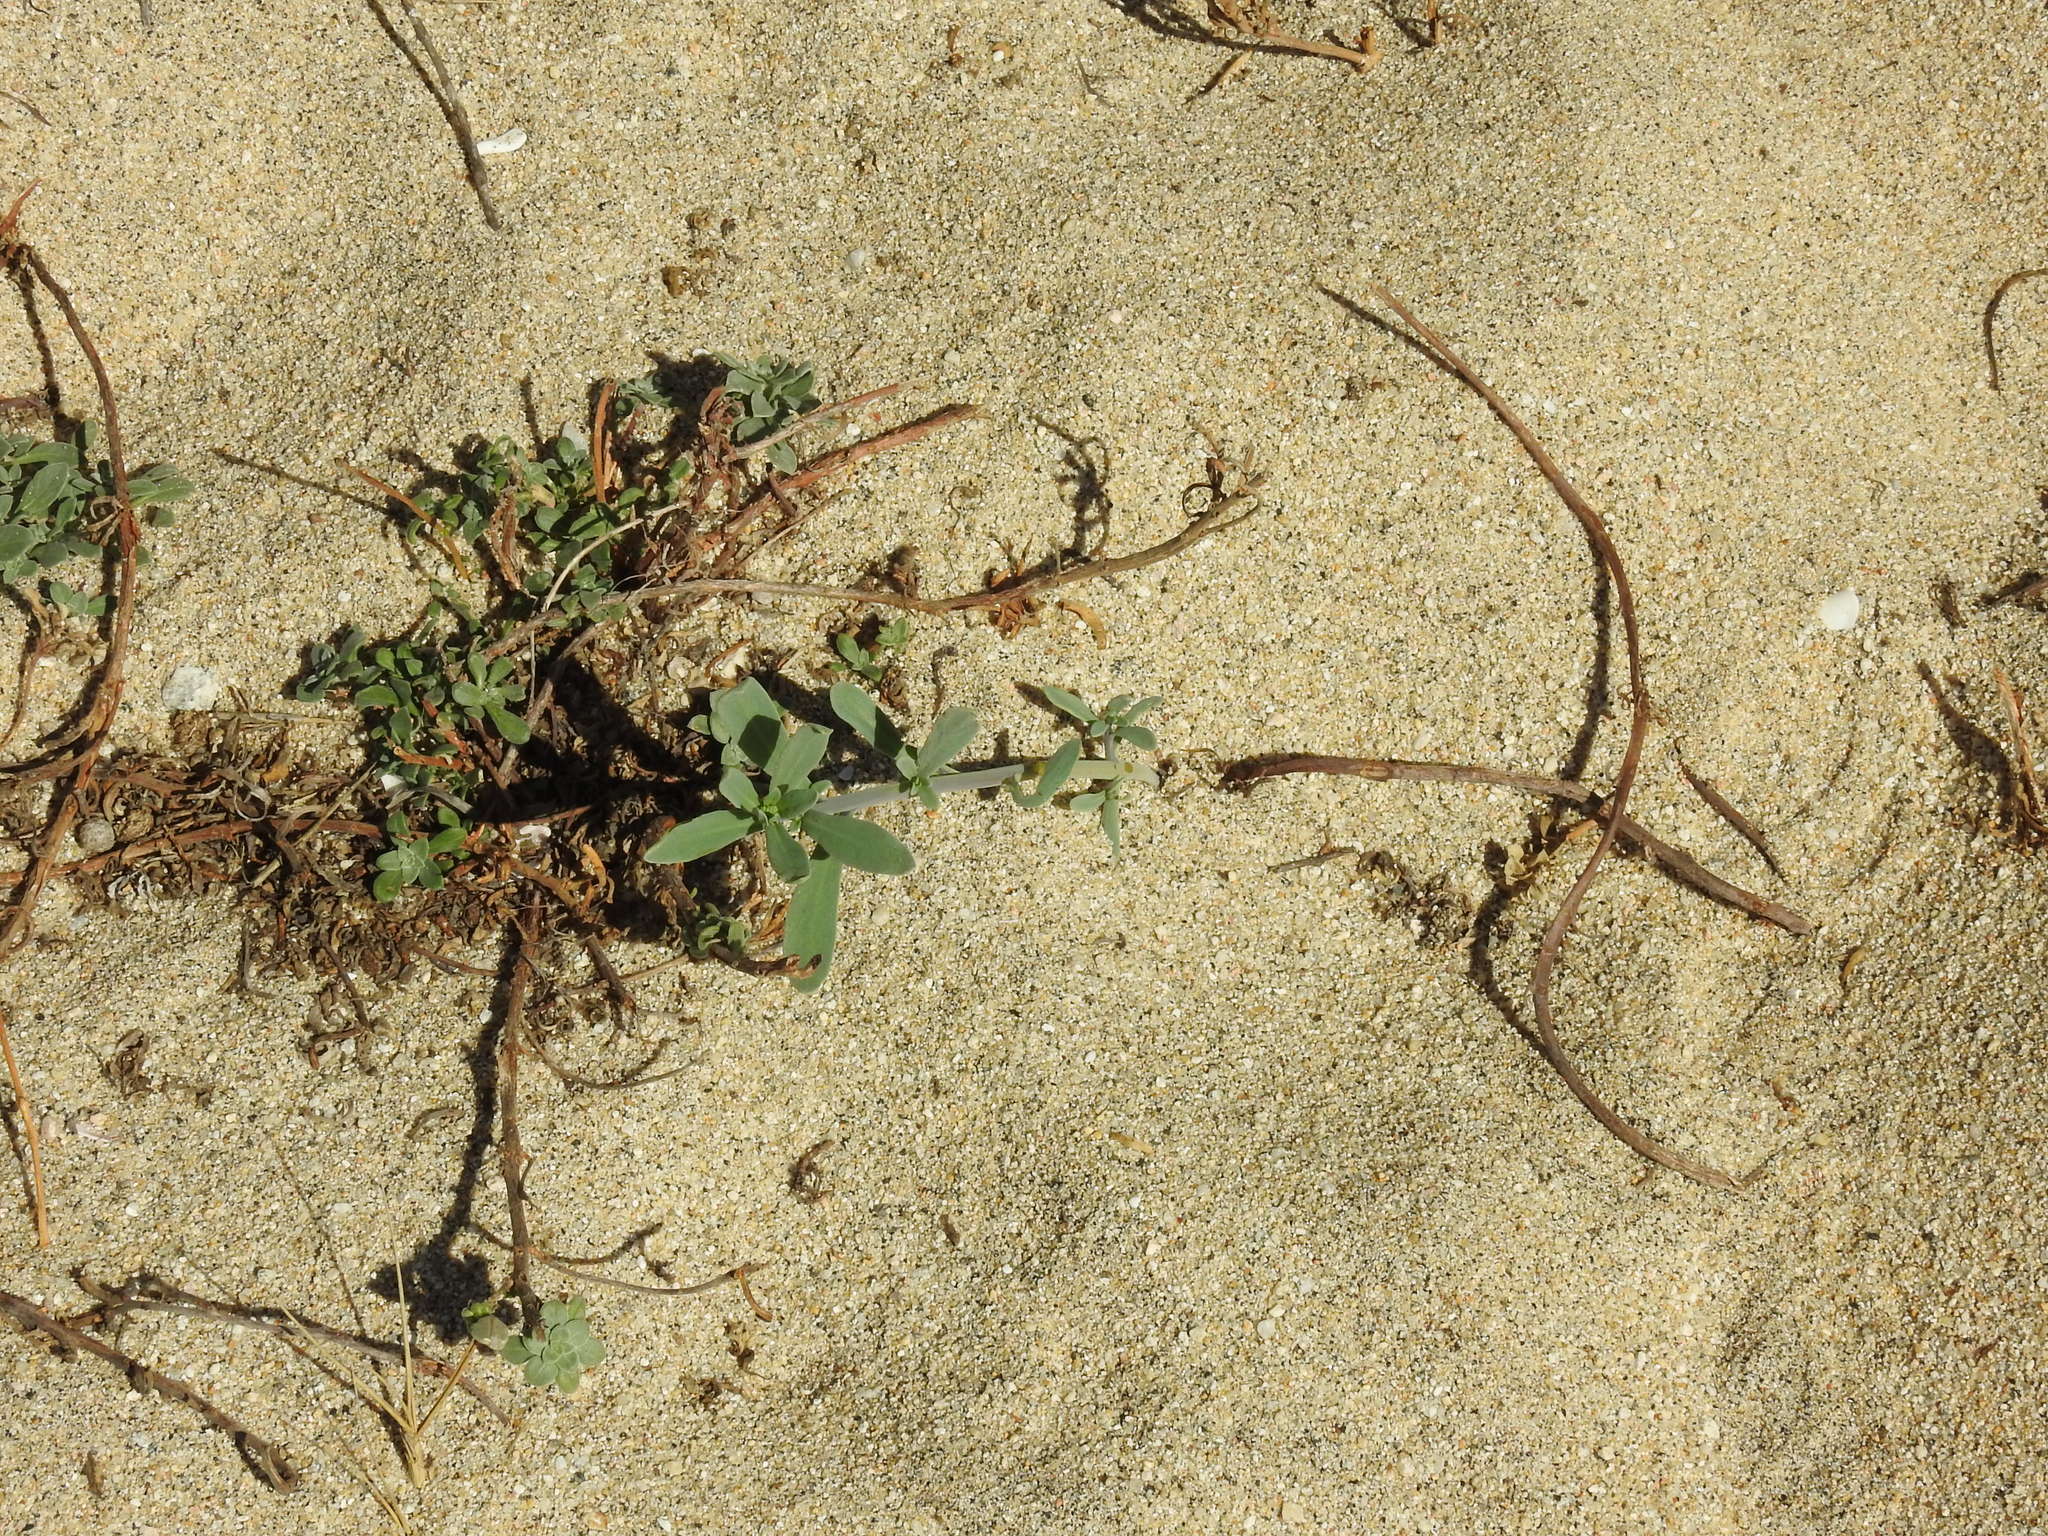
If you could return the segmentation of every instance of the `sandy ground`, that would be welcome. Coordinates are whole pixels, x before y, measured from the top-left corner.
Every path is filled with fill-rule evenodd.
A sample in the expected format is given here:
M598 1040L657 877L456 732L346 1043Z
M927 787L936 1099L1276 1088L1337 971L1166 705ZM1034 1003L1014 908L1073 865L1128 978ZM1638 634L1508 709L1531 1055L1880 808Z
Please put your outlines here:
M2005 392L1988 389L1979 322L1994 281L2043 259L2042 23L2025 8L1944 0L1801 8L1749 0L1471 0L1449 47L1420 50L1377 7L1284 0L1280 19L1310 33L1375 24L1389 57L1366 78L1314 59L1257 58L1216 95L1194 94L1228 56L1103 3L502 3L427 7L483 134L524 127L527 147L492 164L507 229L488 232L435 106L364 7L241 0L3 4L0 188L42 179L27 226L101 337L141 456L177 459L201 486L147 581L125 741L162 738L161 681L190 662L267 701L338 619L395 629L419 598L387 528L335 470L341 459L402 479L470 433L574 421L591 380L701 348L810 356L832 394L908 381L904 412L975 400L988 419L875 465L778 573L837 580L909 540L938 591L1069 534L1061 432L1107 455L1113 549L1166 537L1213 432L1270 474L1271 515L1089 599L1111 628L1106 647L1067 616L1009 641L967 619L916 630L917 708L941 647L950 696L1035 743L1052 739L1013 682L1164 693L1161 732L1191 766L1134 814L1121 868L1079 821L982 806L898 822L923 855L912 878L855 885L839 974L818 998L700 969L655 1021L683 1075L623 1098L534 1090L526 1130L547 1240L583 1254L658 1222L645 1251L686 1279L757 1260L764 1322L729 1287L686 1302L592 1292L612 1357L571 1401L528 1394L516 1437L463 1402L436 1427L437 1476L400 1498L419 1532L2020 1532L2044 1528L2043 864L1983 830L1995 791L1948 737L1915 668L1950 674L1988 725L1994 663L2048 697L2042 613L1970 602L2048 559L2048 284L2014 289L2001 313ZM57 1247L36 1254L8 1182L0 1284L71 1308L70 1270L139 1271L344 1323L340 1286L278 1158L305 1184L375 1332L400 1328L370 1278L442 1223L466 1136L481 994L435 982L387 1005L401 1028L380 1072L304 1061L305 998L231 995L238 929L223 908L87 911L56 891L4 990L39 1107L84 1126L51 1147ZM1618 1106L1678 1148L1762 1178L1734 1196L1650 1172L1587 1119L1475 982L1460 917L1491 894L1486 847L1520 837L1528 807L1502 793L1316 780L1221 796L1199 754L1318 749L1559 771L1583 723L1594 651L1591 559L1558 502L1475 399L1339 302L1385 281L1469 352L1606 512L1637 577L1660 716L1637 814L1818 924L1798 941L1623 865L1595 892L1560 984L1565 1036ZM302 1492L266 1491L187 1409L131 1393L109 1369L0 1336L0 1522L8 1533L385 1530L350 1456L390 1488L398 1467L368 1412L272 1342L153 1320L124 1336L309 1463ZM1415 924L1345 862L1270 873L1329 841L1387 854L1444 889L1449 922ZM1787 871L1775 882L1678 780L1675 746L1765 827ZM1492 961L1511 1000L1564 880L1554 871L1504 913ZM121 1100L100 1065L138 1027L158 1075L215 1087ZM731 609L727 629L815 646L809 612ZM34 345L10 304L0 385L36 387ZM791 1193L790 1162L826 1137L824 1200ZM1820 600L1852 587L1864 606L1852 631L1822 629ZM1611 773L1623 732L1608 717L1590 771Z

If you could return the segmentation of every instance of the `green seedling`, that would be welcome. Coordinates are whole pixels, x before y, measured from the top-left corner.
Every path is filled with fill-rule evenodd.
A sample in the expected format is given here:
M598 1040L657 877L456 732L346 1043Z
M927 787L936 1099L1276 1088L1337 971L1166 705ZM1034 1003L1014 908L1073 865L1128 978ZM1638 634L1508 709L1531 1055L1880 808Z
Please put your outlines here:
M405 815L395 811L385 823L392 846L375 860L377 872L372 884L373 896L380 902L393 902L406 888L415 887L431 891L441 889L452 862L449 856L461 850L471 831L452 811L444 807L437 810L438 829L430 834L415 835Z
M813 390L814 376L811 364L797 364L770 355L750 362L721 353L718 360L729 369L723 388L743 412L730 432L733 444L742 447L777 433L820 403ZM772 467L783 474L793 473L798 463L793 443L783 441L768 447L765 458Z
M1114 768L1127 768L1120 754L1126 749L1157 750L1155 732L1134 722L1164 702L1160 696L1117 695L1098 711L1078 695L1048 684L1041 690L1047 700L1082 726L1087 740L1101 747L1104 762ZM1095 812L1116 860L1121 858L1120 838L1123 789L1129 773L1115 772L1106 777L1100 789L1076 795L1070 804L1075 811Z
M97 430L86 422L69 442L42 441L23 435L0 433L0 580L19 585L41 576L43 597L77 616L99 616L107 611L106 595L88 596L50 573L76 559L104 559L109 509L115 496L111 462L91 457ZM151 525L163 526L172 520L168 505L189 495L193 485L168 465L152 465L136 470L129 478L129 501ZM146 551L137 550L139 563L147 563Z
M713 693L708 710L689 723L720 744L722 808L707 811L667 831L644 855L653 864L679 864L713 855L752 835L762 836L772 869L793 887L784 922L784 953L808 969L795 981L799 991L812 992L823 984L836 944L841 879L845 866L881 875L907 874L915 862L909 849L885 829L855 818L857 812L908 798L936 811L944 794L1007 788L1018 805L1032 809L1046 804L1073 779L1102 783L1105 789L1074 797L1083 811L1111 807L1101 824L1117 847L1116 796L1129 778L1158 782L1149 769L1120 759L1119 748L1151 742L1151 732L1128 722L1159 701L1115 700L1099 716L1074 696L1057 691L1084 711L1075 718L1105 725L1102 760L1082 759L1083 740L1069 741L1048 757L964 770L950 766L980 732L974 712L959 707L940 714L923 745L914 745L868 693L847 683L834 684L828 699L840 721L891 764L896 776L885 783L827 796L829 781L811 777L830 744L830 733L817 725L794 726L755 679Z
M878 689L885 687L891 667L897 665L908 641L910 619L906 616L879 627L873 645L863 645L855 631L842 632L832 637L838 659L827 662L834 671L850 673Z
M499 1298L474 1303L463 1311L468 1333L478 1344L501 1355L507 1362L521 1366L528 1385L573 1393L580 1384L582 1373L605 1359L605 1346L594 1337L586 1317L587 1303L582 1296L541 1303L541 1325L531 1334L516 1333L497 1315Z

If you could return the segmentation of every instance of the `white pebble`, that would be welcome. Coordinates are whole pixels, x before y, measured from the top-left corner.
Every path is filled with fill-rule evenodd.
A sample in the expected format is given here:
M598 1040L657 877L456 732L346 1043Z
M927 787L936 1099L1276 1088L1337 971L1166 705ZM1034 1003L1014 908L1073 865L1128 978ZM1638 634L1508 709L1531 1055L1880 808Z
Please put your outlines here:
M1277 1324L1272 1318L1260 1319L1256 1326L1256 1332L1261 1341L1270 1342L1277 1336Z
M1819 607L1819 619L1824 628L1833 631L1847 631L1856 625L1862 613L1862 602L1855 589L1844 589L1825 598Z
M484 155L495 155L512 153L523 147L528 139L523 128L515 127L502 133L477 141L475 147L478 153Z
M222 686L217 676L210 669L185 664L175 669L162 687L161 702L166 709L173 711L194 711L211 709L221 697Z

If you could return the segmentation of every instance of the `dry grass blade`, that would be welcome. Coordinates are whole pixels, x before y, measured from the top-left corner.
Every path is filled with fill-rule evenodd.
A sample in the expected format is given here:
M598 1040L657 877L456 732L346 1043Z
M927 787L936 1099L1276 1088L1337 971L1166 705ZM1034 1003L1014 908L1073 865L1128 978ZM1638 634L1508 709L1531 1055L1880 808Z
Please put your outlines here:
M2012 740L2007 812L2011 819L2014 834L2036 842L2048 839L2048 807L2037 775L2027 726L2025 697L2012 683L2002 668L1994 667L1994 676L2005 710Z
M1663 1146L1623 1118L1595 1091L1557 1039L1552 999L1554 973L1569 933L1591 885L1622 830L1627 802L1638 774L1652 716L1652 704L1644 669L1639 622L1624 563L1602 519L1548 454L1533 432L1453 347L1382 286L1368 282L1368 289L1394 312L1442 363L1471 388L1506 426L1580 524L1613 585L1617 610L1622 622L1633 700L1628 739L1596 844L1542 938L1529 981L1539 1049L1552 1069L1602 1126L1643 1158L1711 1187L1732 1190L1741 1186L1730 1174Z

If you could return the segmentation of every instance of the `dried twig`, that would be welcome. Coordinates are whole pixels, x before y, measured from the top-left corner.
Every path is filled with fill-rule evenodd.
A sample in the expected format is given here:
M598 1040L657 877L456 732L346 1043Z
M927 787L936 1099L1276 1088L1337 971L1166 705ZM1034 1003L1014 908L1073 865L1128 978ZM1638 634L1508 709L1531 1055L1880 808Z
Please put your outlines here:
M1255 494L1249 491L1224 497L1171 538L1130 555L1095 560L997 584L991 588L939 598L926 598L899 592L732 578L700 578L618 594L619 601L643 601L661 598L718 594L746 594L791 596L838 603L895 608L935 615L1005 606L1071 584L1102 579L1170 559L1199 542L1239 524L1259 510Z
M478 147L466 108L445 61L412 0L397 0L417 42L417 49L404 37L390 17L382 0L370 0L371 7L389 36L429 88L458 141L468 175L489 229L501 233L503 225L490 193L488 171Z
M1393 780L1471 784L1510 789L1539 798L1562 800L1586 809L1603 822L1608 815L1599 791L1578 782L1510 773L1476 766L1328 756L1291 755L1240 762L1227 767L1222 778L1227 788L1245 788L1265 778L1306 773L1347 775L1382 781ZM1654 836L1632 818L1622 817L1619 836L1678 879L1716 900L1802 936L1812 934L1812 924L1798 912L1740 887L1711 872L1686 852ZM1275 869L1299 867L1334 855L1319 854Z
M2022 270L2011 273L1996 286L1985 308L1982 325L1989 370L1989 384L1992 391L1999 391L2002 386L1994 329L1998 308L2006 293L2019 282L2048 275L2048 268Z
M1994 667L1994 678L2004 706L2012 739L2007 811L2011 818L2013 834L2037 842L2048 838L2048 804L2037 776L2027 724L2025 698L2001 667Z
M1327 58L1347 63L1360 72L1381 62L1383 55L1377 47L1370 27L1362 33L1357 47L1314 41L1289 34L1279 28L1264 0L1210 0L1211 13L1222 27L1248 41L1241 45L1248 51L1292 53ZM1226 77L1220 75L1213 85L1221 85ZM1234 71L1235 59L1225 70Z
M1625 567L1603 520L1548 454L1538 439L1488 383L1440 336L1383 287L1368 282L1368 289L1392 310L1445 366L1471 388L1506 426L1583 528L1612 584L1623 628L1633 702L1630 729L1612 792L1605 803L1600 836L1543 937L1531 972L1530 985L1538 1048L1552 1069L1601 1125L1639 1155L1707 1186L1732 1190L1741 1186L1731 1175L1665 1147L1627 1121L1595 1091L1557 1039L1552 1002L1553 977L1569 931L1604 860L1622 832L1627 801L1638 773L1652 715L1652 703L1644 668L1638 618Z
M250 1469L273 1489L291 1492L302 1478L280 1448L219 1408L181 1380L153 1370L115 1347L62 1323L25 1298L0 1289L0 1307L27 1330L40 1333L64 1348L95 1356L121 1369L135 1391L149 1391L192 1408L210 1425L230 1437Z
M502 1423L511 1424L511 1416L483 1389L448 1364L394 1345L324 1325L283 1309L237 1306L193 1294L152 1276L139 1276L119 1287L104 1285L81 1273L72 1277L82 1290L102 1304L98 1316L108 1321L122 1312L148 1310L200 1318L236 1329L258 1332L289 1341L296 1337L319 1341L383 1364L404 1366L410 1353L412 1371L459 1387Z
M19 217L32 188L20 195L0 223L0 261L49 293L88 364L95 382L113 488L116 575L113 610L103 662L88 692L85 708L75 731L36 761L6 771L16 779L69 776L55 794L48 822L0 927L0 960L11 955L27 941L34 908L59 862L59 854L78 816L82 797L90 786L120 706L134 610L139 523L132 506L118 408L107 369L69 294L18 231ZM5 1011L0 1009L0 1043L29 1154L31 1195L38 1246L47 1248L51 1240L36 1118L13 1052Z
M1680 758L1679 763L1681 774L1702 800L1750 845L1773 875L1783 878L1783 871L1761 832L1721 793L1713 782L1696 773Z

